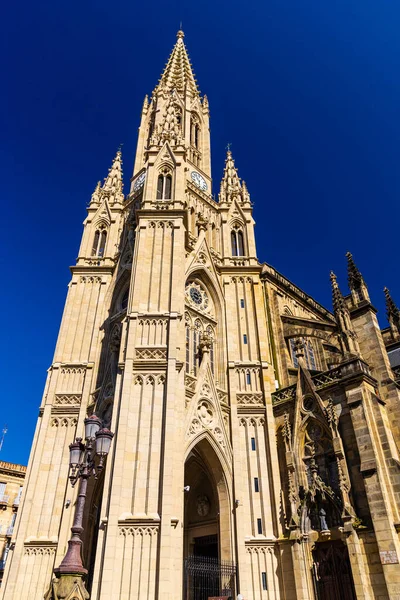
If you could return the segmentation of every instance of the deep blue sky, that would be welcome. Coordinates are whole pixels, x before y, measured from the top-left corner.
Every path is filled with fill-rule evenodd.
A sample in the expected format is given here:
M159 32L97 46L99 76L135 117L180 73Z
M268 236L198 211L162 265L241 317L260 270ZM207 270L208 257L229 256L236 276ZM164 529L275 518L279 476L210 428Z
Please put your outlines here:
M9 427L0 459L26 464L48 366L51 362L70 275L68 268L76 258L87 204L97 179L103 179L118 145L123 142L125 179L128 183L132 167L143 95L152 91L173 46L180 19L186 35L185 40L202 93L207 93L210 102L214 189L217 193L228 140L240 174L246 181L255 205L259 259L270 263L323 304L331 308L329 269L336 271L343 291L347 293L344 253L350 248L367 282L382 325L386 324L382 287L387 285L400 305L400 286L398 274L400 106L399 1L353 0L287 0L174 2L82 1L33 3L26 0L7 4L3 10L2 55L5 60L0 98L2 189L2 293L0 297L3 328L1 351L3 402L0 423Z

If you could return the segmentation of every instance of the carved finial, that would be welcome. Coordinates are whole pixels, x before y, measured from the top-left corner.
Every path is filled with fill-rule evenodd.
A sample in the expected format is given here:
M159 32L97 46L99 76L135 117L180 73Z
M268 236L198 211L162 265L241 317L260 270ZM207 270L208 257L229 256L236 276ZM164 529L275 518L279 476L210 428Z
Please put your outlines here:
M182 22L180 25L180 28L177 33L177 39L183 39L184 37L184 33L181 28L182 26Z
M345 355L359 355L359 347L356 335L352 328L349 310L337 283L336 275L331 271L330 276L332 287L332 299L335 316L339 332L339 338L341 342L343 351Z
M95 189L91 197L91 203L97 204L100 202L101 190L101 183L99 180L96 185Z
M240 202L249 201L250 199L246 186L243 190L242 184L237 172L230 148L232 143L227 143L227 155L225 160L225 164L223 176L221 183L219 202L232 202L234 199Z
M384 289L386 304L386 312L389 323L393 334L397 337L400 333L400 310L396 305L390 294L389 290L386 286Z
M103 192L106 192L110 202L123 202L124 198L123 193L123 183L122 160L122 152L121 150L122 144L120 144L113 162L108 174L104 182L103 188Z
M330 277L332 288L332 295L333 307L335 312L343 310L346 310L346 307L344 299L338 285L336 275L331 270Z
M350 289L352 293L354 299L356 303L362 300L369 300L368 291L365 282L361 273L357 267L354 261L352 254L348 251L346 254L347 261L348 283Z

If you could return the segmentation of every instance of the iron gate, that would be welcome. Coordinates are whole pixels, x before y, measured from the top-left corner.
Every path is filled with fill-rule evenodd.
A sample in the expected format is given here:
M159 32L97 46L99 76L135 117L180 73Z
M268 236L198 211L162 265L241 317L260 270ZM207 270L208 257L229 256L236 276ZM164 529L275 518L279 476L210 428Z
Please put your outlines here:
M325 543L317 543L313 552L314 563L313 568L314 581L317 592L318 600L356 600L349 557L347 547L341 542L329 542Z
M235 584L236 568L235 564L229 561L220 561L215 558L190 555L184 561L184 596L185 600L208 600L209 597L224 596L235 598Z

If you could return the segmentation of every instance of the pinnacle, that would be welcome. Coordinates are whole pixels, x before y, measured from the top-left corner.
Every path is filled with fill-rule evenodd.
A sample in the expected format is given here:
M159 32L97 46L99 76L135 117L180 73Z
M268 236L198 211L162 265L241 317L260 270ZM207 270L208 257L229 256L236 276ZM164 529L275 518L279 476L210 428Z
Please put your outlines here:
M344 299L338 285L337 280L336 274L332 270L330 273L330 278L332 286L332 295L333 307L335 312L347 309L346 308Z
M240 179L229 145L228 146L223 175L220 188L220 202L228 201L232 201L234 198L240 201L249 202L250 198L245 182Z
M400 311L398 307L396 305L390 294L389 289L385 286L384 290L386 302L386 308L387 314L389 321L392 317L393 320L398 321L400 322Z
M117 152L113 161L112 165L104 182L103 189L104 191L108 191L114 194L118 194L122 195L123 189L123 183L122 160L122 155L121 148L118 148Z
M180 29L177 34L177 40L170 56L167 62L155 91L163 89L170 91L175 89L182 94L186 89L194 95L199 95L199 91L188 54L183 40L184 36L184 32Z
M346 254L347 259L348 281L350 289L359 288L363 282L363 278L354 261L352 254L348 251Z

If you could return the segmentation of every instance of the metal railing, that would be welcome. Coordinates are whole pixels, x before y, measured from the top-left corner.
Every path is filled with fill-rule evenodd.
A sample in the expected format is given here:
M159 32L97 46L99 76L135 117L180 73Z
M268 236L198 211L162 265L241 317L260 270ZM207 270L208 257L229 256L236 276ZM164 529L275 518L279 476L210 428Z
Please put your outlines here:
M184 574L185 600L206 600L210 597L226 596L234 598L236 596L235 592L236 574L236 565L229 561L220 561L215 558L191 555L184 560Z
M13 506L19 506L21 499L21 498L22 497L18 496L14 499L13 504Z

